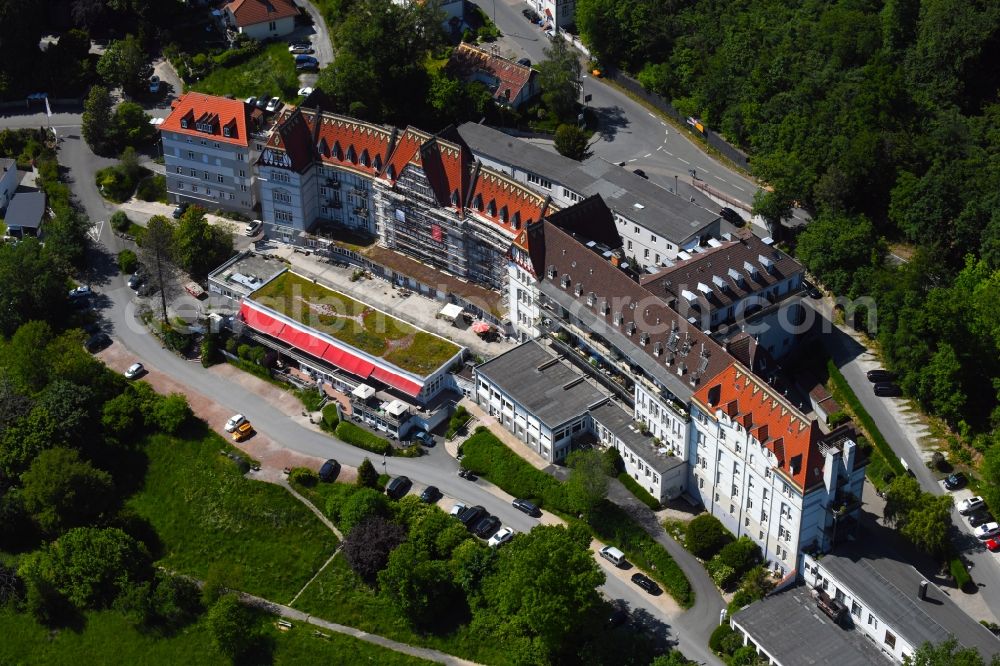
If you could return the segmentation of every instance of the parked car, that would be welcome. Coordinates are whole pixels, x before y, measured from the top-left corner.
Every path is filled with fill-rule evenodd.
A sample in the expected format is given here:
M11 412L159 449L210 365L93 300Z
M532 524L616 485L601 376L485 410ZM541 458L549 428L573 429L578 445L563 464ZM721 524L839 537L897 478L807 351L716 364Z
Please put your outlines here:
M729 207L724 207L719 211L719 215L728 222L738 227L745 225L745 221L743 217L738 214L740 213Z
M133 363L124 373L124 377L129 380L137 378L142 375L146 372L144 367L142 363Z
M822 299L822 294L814 285L807 281L803 281L803 287L805 291L810 298L817 299Z
M160 80L158 76L154 75L150 77L149 86L149 91L154 94L158 93L160 88Z
M984 499L980 496L973 496L973 497L963 500L958 504L958 510L960 514L967 515L979 511L985 507Z
M244 415L240 414L236 414L229 419L226 423L224 427L225 432L230 433L234 431L238 427L247 421Z
M459 519L467 529L471 530L484 516L488 515L484 507L477 505L470 507L466 507L458 516Z
M430 448L435 446L435 441L431 435L427 432L423 430L417 430L413 435L413 440L418 442L423 445Z
M648 175L641 169L634 169L633 172L636 175L640 177L648 180Z
M624 565L626 561L624 553L616 547L610 546L604 546L599 551L600 556L612 563L617 567L620 567Z
M185 213L188 208L190 204L186 202L182 202L173 209L172 216L174 219L178 219Z
M530 59L525 57L523 57L519 59L518 58L517 63L523 66L530 67L532 63Z
M996 538L991 538L986 541L985 545L988 550L992 552L997 552L1000 548L1000 541Z
M972 527L977 527L990 522L994 522L994 517L987 511L980 511L969 515L968 518L969 522Z
M300 88L297 92L297 94L302 97L307 97L312 94L313 88L308 86Z
M399 476L390 480L386 487L386 494L393 499L398 499L404 496L412 486L412 482L405 476Z
M512 502L512 506L530 516L537 517L541 516L541 512L537 506L527 500L516 498Z
M966 476L959 471L948 476L944 481L944 486L949 490L954 490L965 486L967 482Z
M253 96L252 96L245 99L245 104L252 106L256 106L257 101L257 97Z
M631 576L631 581L651 595L658 595L661 591L658 585L651 579L647 576L639 572L637 572Z
M974 535L979 539L984 541L1000 534L1000 525L996 522L989 522L981 525L974 529Z
M145 280L146 275L138 270L130 276L127 283L130 289L137 290L142 284Z
M500 519L495 516L488 515L483 518L474 526L473 531L479 538L488 539L494 535L501 525Z
M295 64L296 70L314 69L318 69L319 63L315 57L308 55L297 55L295 58Z
M514 534L514 529L505 526L498 530L488 541L488 546L495 548L511 540Z
M340 468L340 465L338 461L334 459L328 459L322 465L318 473L319 480L323 482L330 482L335 479Z
M85 343L85 349L89 352L93 353L102 350L111 344L111 339L106 333L100 332L89 337Z
M895 373L882 369L875 369L867 372L866 376L869 381L873 383L882 383L895 381L897 377Z
M458 517L467 508L465 504L457 501L450 511L450 515Z
M276 112L282 105L280 98L276 97L272 97L266 104L265 110L270 113Z
M246 225L244 232L246 236L250 237L255 236L259 233L263 226L263 220L253 220Z
M232 439L236 442L241 442L249 438L254 432L252 425L249 421L245 421L232 432Z
M311 44L305 43L297 43L289 46L289 52L293 54L311 54L315 52Z
M436 486L430 485L420 494L420 499L422 502L430 504L436 502L443 495Z
M68 297L71 299L86 298L93 294L90 286L82 285L68 291Z
M881 383L876 383L873 387L873 391L876 396L885 397L898 397L902 395L900 387L892 383L885 382Z

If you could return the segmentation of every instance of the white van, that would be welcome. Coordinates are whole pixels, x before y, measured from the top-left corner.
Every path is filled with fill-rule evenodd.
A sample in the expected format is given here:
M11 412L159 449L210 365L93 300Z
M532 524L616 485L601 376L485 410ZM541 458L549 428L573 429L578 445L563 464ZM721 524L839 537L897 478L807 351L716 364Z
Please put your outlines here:
M617 567L621 567L625 562L625 557L622 551L612 546L606 546L601 548L599 552L601 556L611 562Z

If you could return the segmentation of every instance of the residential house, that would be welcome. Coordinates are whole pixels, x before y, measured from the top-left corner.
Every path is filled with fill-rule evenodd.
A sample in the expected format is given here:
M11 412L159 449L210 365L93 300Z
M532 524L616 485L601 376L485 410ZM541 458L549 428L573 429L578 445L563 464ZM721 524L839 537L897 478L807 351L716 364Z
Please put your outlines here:
M280 38L292 32L295 27L295 18L301 11L292 0L234 0L223 6L223 20L229 28L256 40L262 40Z
M18 186L20 178L17 171L16 160L9 158L0 158L0 169L2 169L2 174L0 174L0 211L4 210L10 202Z
M183 95L173 103L171 113L159 127L163 151L168 196L171 201L199 204L209 210L220 208L253 216L257 200L253 165L261 151L266 135L262 114L239 100L191 92Z
M46 197L43 191L25 191L14 194L5 214L4 222L7 228L7 234L16 238L35 237L41 237L46 211Z
M498 53L462 42L453 51L447 67L452 73L466 81L477 81L484 84L490 91L496 103L513 109L519 109L534 98L539 92L537 81L537 72L531 67L500 56Z

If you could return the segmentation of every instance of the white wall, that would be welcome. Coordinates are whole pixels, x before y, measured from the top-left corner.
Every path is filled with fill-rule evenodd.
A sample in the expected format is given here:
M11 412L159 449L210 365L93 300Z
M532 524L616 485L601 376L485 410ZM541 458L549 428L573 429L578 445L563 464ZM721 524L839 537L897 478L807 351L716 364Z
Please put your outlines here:
M286 17L273 22L264 22L244 27L239 29L240 32L256 40L262 40L270 38L280 37L290 33L295 29L294 21L294 17ZM231 24L236 22L231 18ZM226 12L231 16L232 12Z

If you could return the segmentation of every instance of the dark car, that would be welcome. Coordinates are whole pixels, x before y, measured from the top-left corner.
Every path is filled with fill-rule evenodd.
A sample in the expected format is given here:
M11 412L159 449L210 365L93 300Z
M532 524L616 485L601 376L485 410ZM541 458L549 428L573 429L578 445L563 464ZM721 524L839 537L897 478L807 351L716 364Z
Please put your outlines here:
M537 517L541 515L541 512L537 506L527 500L516 498L512 502L512 506L530 516Z
M458 516L459 520L467 528L471 530L482 518L488 514L483 506L478 505L465 508Z
M127 283L129 288L134 290L138 290L140 286L141 286L145 279L145 275L144 275L137 271L137 272L130 276Z
M632 582L650 594L655 595L660 593L660 588L652 579L641 573L638 572L632 575L631 580Z
M973 514L968 517L969 522L972 527L977 527L986 523L995 521L994 517L987 511L981 511Z
M318 475L319 480L323 482L330 482L334 480L339 472L340 466L339 462L334 459L327 459L319 470Z
M728 222L738 227L742 227L745 223L744 218L737 212L733 209L728 207L724 207L719 211L719 215Z
M966 476L960 472L949 475L944 481L944 486L949 490L953 490L961 488L965 486L967 482Z
M812 284L807 281L803 281L803 288L810 298L817 299L822 299L822 293Z
M150 296L155 293L156 293L157 289L155 285L149 282L142 282L136 290L138 295L142 297L146 297Z
M633 173L638 176L645 179L648 179L648 175L641 169L635 169L634 168Z
M89 337L85 343L85 349L91 353L99 351L105 348L111 344L111 339L106 333L100 332Z
M887 397L898 397L902 395L900 387L895 384L887 382L874 383L873 391L876 396Z
M256 108L261 109L261 110L265 109L270 98L269 94L265 94L258 97L258 98L255 104Z
M530 59L525 57L518 59L517 64L522 65L528 67L530 67L532 63Z
M427 432L422 430L417 430L413 436L413 440L418 442L423 445L427 447L434 447L435 441L431 435Z
M890 371L889 371L883 369L869 370L866 374L868 380L873 383L884 383L896 381L896 374Z
M190 204L185 202L175 207L172 213L172 217L175 219L179 219L187 210Z
M436 502L442 495L442 494L437 487L432 485L427 487L420 495L420 499L422 502L430 504Z
M387 485L385 491L388 496L393 499L398 499L404 496L412 486L412 482L405 476L400 476L392 479Z
M501 520L495 516L487 515L474 525L472 530L479 538L487 539L493 535L501 527Z

